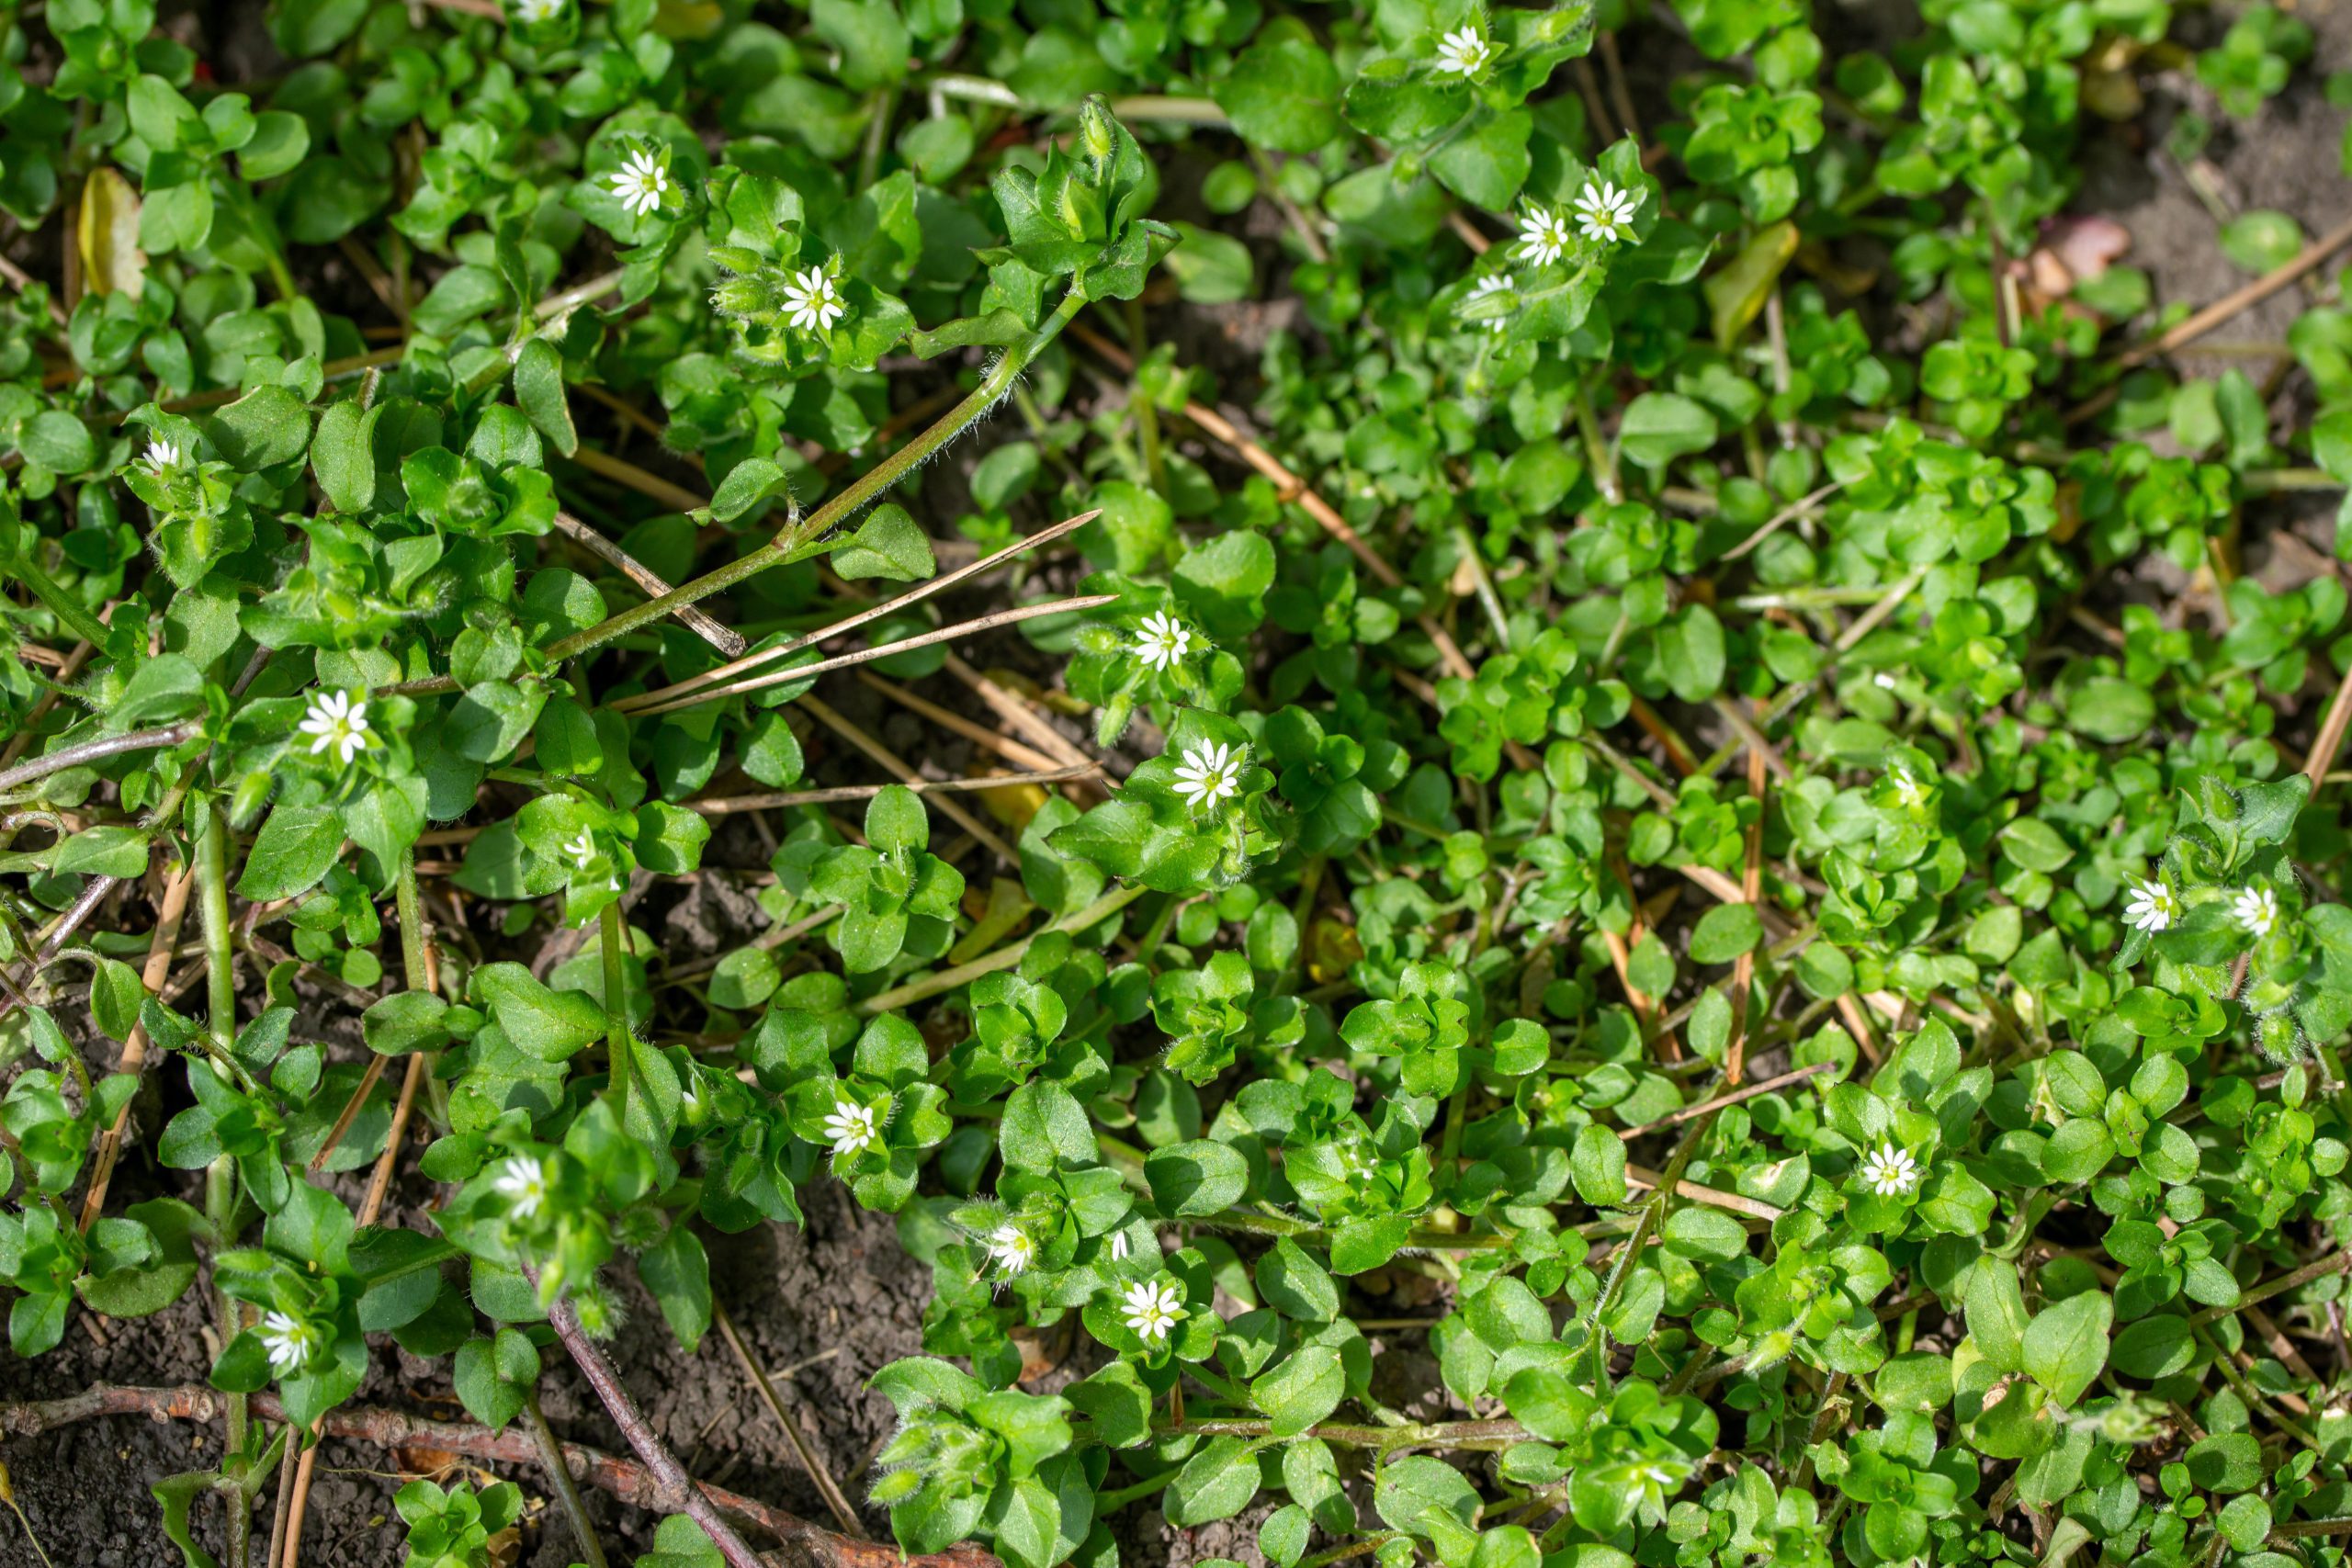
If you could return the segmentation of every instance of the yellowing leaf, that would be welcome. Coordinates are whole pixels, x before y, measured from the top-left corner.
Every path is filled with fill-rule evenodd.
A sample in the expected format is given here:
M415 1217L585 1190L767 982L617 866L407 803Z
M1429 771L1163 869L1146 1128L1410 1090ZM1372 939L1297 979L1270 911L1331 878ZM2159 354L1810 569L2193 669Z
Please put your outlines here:
M84 183L79 220L78 243L85 290L97 296L121 292L136 301L142 294L147 258L138 246L141 206L138 193L120 173L108 165L94 169Z
M1703 286L1710 307L1716 344L1727 348L1759 313L1785 267L1797 252L1798 235L1794 224L1784 220L1758 231L1725 266L1709 277Z

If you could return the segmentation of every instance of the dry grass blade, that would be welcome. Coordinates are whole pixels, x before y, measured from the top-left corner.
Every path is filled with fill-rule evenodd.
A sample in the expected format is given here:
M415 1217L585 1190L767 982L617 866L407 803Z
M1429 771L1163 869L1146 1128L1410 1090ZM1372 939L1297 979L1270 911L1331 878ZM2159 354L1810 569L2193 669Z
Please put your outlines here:
M800 699L800 706L891 773L901 783L911 787L922 781L913 768L882 743L812 694ZM1018 856L1001 837L951 797L943 795L937 802L937 808L981 844L1008 863L1018 864Z
M707 817L806 805L817 805L869 799L887 785L864 784L800 791L765 793L689 801L686 807ZM1030 784L1051 784L1099 773L1100 763L1091 763L1026 773L938 781L912 779L902 785L919 795L988 790Z
M858 672L857 680L893 701L1022 767L1049 772L1057 767L1058 760L942 707L903 687L865 670Z
M1065 520L989 555L919 585L896 597L775 648L757 651L665 688L627 698L614 705L618 711L639 711L726 680L747 671L830 639L914 604L1009 559L1067 535L1100 515L1099 508Z
M1118 594L1102 594L1025 605L812 664L758 676L698 692L672 702L620 709L630 713L655 716L774 687L806 681L845 668L1049 615L1079 612L1117 602Z

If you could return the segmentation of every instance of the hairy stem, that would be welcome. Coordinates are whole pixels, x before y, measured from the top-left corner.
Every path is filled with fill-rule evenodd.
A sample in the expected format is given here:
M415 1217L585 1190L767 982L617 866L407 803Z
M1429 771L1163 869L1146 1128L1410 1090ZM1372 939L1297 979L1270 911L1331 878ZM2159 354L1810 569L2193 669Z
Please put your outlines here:
M65 590L36 564L28 549L19 555L13 564L14 573L74 635L99 649L107 645L107 629L93 614L74 601Z
M97 739L41 755L0 773L0 789L12 788L58 772L132 751L167 748L182 743L200 732L200 726L191 722Z

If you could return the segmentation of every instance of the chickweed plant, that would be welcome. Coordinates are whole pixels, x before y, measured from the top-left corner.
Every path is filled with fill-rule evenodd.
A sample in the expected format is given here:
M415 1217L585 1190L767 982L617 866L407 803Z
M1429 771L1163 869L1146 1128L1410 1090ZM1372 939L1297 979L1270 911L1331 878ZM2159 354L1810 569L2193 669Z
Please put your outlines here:
M226 1442L155 1489L154 1531L196 1568L293 1568L322 1437L423 1441L509 1467L400 1490L411 1565L503 1562L539 1496L603 1568L576 1486L610 1485L667 1515L640 1564L753 1567L768 1529L831 1566L881 1563L858 1511L910 1553L1109 1568L1170 1531L1239 1517L1273 1568L1965 1563L2337 1564L2351 1529L2351 916L2342 749L2352 697L2335 502L2352 470L2352 334L2333 235L2248 213L2223 238L2247 288L2160 308L2112 222L2076 212L2080 149L2165 91L2224 122L2316 87L2312 27L2265 4L2214 18L2157 0L1933 0L1879 19L1802 0L1271 6L1253 1L271 0L233 57L153 0L0 6L0 1263L14 1359L198 1294L214 1340L191 1385L0 1407L0 1433L111 1411L226 1420ZM919 1354L861 1371L899 1427L854 1481L792 1442L837 1517L820 1527L701 1485L640 1411L608 1348L617 1336L736 1337L711 1259L837 1183L932 1273ZM630 1445L595 1467L565 1459L537 1389L568 1359ZM2235 311L2301 287L2270 368L2192 355ZM469 1425L358 1402L394 1348L451 1386ZM715 954L669 917L707 883L743 912ZM934 739L901 756L858 719L882 701ZM2306 106L2314 180L2340 155Z

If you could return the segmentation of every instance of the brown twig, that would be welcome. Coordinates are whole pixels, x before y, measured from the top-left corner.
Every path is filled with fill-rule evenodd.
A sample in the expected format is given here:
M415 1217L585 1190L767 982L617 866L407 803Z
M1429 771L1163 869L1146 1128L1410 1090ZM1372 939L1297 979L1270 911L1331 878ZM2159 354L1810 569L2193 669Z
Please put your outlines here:
M0 789L13 788L70 768L98 761L133 751L175 747L201 732L201 726L194 721L101 738L50 752L0 772Z
M716 1507L807 1553L816 1568L1001 1568L995 1557L968 1544L936 1553L902 1555L894 1545L854 1540L764 1503L704 1483L689 1483L670 1461L676 1480ZM226 1396L202 1384L146 1387L97 1383L79 1393L52 1401L0 1404L0 1436L30 1437L67 1425L109 1416L141 1415L157 1420L217 1421L225 1409ZM443 1422L379 1406L338 1407L321 1420L322 1434L390 1450L423 1448L492 1462L531 1466L539 1455L528 1434L510 1428L497 1433L472 1424ZM650 1466L577 1444L564 1443L562 1455L573 1473L634 1506L676 1512L675 1493ZM249 1395L251 1409L265 1419L283 1419L283 1408L274 1394Z
M2348 726L2352 726L2352 669L2347 669L2325 712L2302 771L2311 783L2312 795L2316 795L2342 748Z
M713 1322L751 1379L777 1425L782 1428L800 1463L844 1532L861 1540L871 1538L820 1458L813 1451L801 1431L793 1412L787 1409L764 1369L754 1359L724 1306L713 1299Z
M626 575L648 598L659 598L671 592L673 586L587 524L560 510L554 516L557 529ZM740 658L747 645L742 636L720 624L696 605L685 604L674 611L677 619L729 659Z
M192 867L183 866L176 876L167 879L150 950L141 977L143 987L150 993L160 992L167 978L193 885ZM127 1101L100 1137L93 1156L92 1172L78 1226L85 1235L101 1213L130 1113L130 1106ZM148 1039L142 1026L134 1026L118 1060L117 1071L136 1076L143 1067Z
M654 1506L666 1513L684 1513L701 1527L731 1568L763 1568L758 1555L721 1515L709 1495L688 1474L653 1430L610 1360L582 1328L571 1298L560 1295L548 1309L548 1323L644 1467L652 1486ZM535 1271L526 1268L525 1274L536 1283Z

